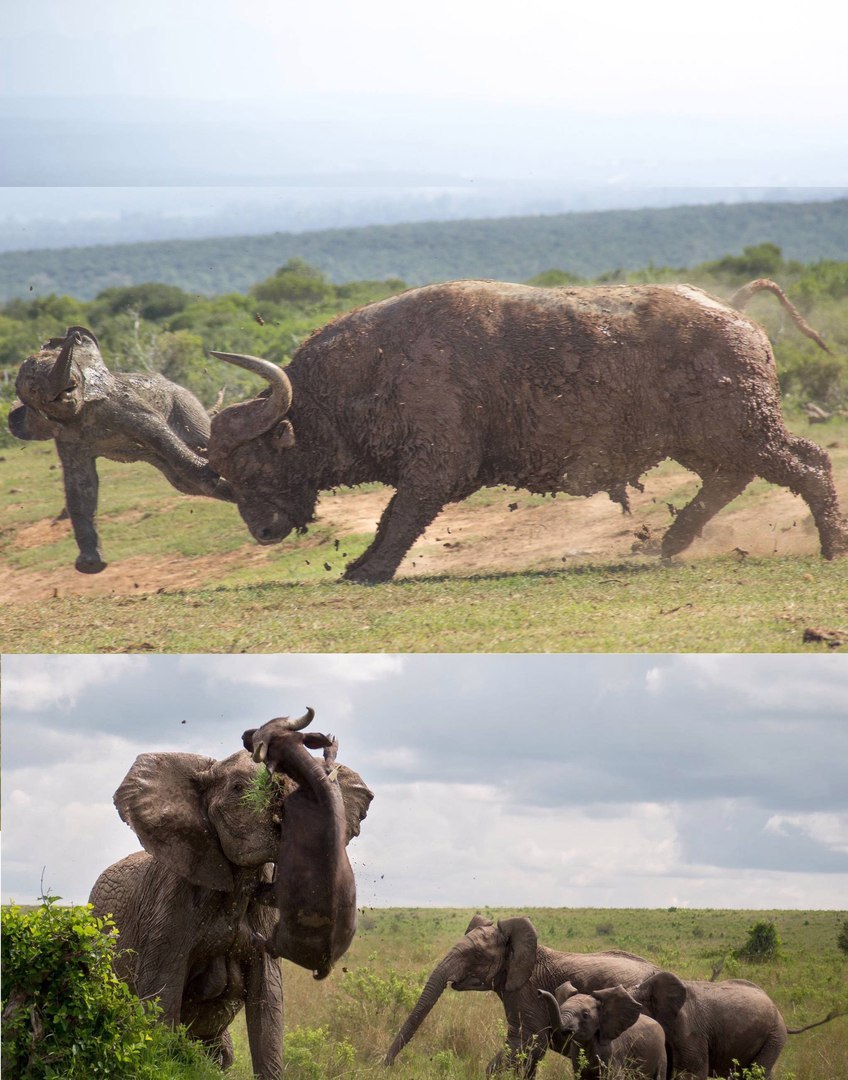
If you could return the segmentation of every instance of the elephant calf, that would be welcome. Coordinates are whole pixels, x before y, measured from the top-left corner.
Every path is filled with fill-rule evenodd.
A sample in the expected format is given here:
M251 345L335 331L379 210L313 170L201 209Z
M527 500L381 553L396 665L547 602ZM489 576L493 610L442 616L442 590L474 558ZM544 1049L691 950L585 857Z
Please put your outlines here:
M98 495L97 456L124 462L144 461L157 467L180 492L232 501L231 486L212 469L205 458L211 422L201 403L186 389L155 373L111 373L103 361L95 334L81 326L69 327L64 338L53 338L36 354L23 361L16 382L16 392L22 403L9 413L9 430L21 440L55 440L63 472L66 505L79 550L75 565L79 572L94 574L105 569L95 525Z
M355 878L346 853L345 808L336 777L337 739L318 733L301 733L315 716L311 707L299 720L281 716L243 734L243 743L257 762L263 762L271 773L285 773L299 785L286 800L277 865L290 868L287 874L278 874L274 884L274 901L280 917L269 941L257 934L269 955L284 958L313 971L315 979L323 979L349 947L357 926ZM324 749L323 763L308 753L307 749Z
M667 1080L667 1066L664 1031L658 1023L642 1013L640 1004L621 986L598 990L590 994L582 994L569 982L565 982L553 994L544 990L537 991L546 1004L551 1028L550 1043L553 1048L569 1056L575 1073L583 1080L616 1080L624 1075L652 1080ZM586 1064L580 1069L581 1051Z

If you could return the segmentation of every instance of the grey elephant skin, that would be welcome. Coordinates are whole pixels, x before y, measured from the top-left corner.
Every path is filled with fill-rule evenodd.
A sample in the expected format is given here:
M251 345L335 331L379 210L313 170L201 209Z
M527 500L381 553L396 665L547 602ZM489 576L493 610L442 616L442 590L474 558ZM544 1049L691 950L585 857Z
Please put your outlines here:
M530 919L520 916L500 920L497 924L478 914L471 921L465 935L432 971L418 1000L387 1053L385 1063L389 1066L415 1033L447 986L457 990L494 991L502 1001L507 1019L507 1046L487 1066L487 1075L509 1070L531 1078L550 1045L550 1020L547 1005L538 990L553 992L564 982L570 982L586 994L619 985L629 989L662 970L643 958L617 950L587 954L561 952L539 945L536 931ZM671 999L663 1002L666 1014L673 1017L686 997L678 980L669 987ZM664 988L661 982L654 987L657 997L663 997Z
M728 304L688 284L542 288L487 281L458 281L415 289L341 316L301 344L286 371L260 358L217 352L212 354L266 378L271 392L225 408L212 421L208 460L231 483L241 515L258 543L275 543L312 522L319 491L376 480L395 488L370 547L346 567L345 580L368 583L390 580L413 543L447 503L462 500L482 486L505 484L537 493L608 494L626 510L628 485L640 489L642 473L669 457L702 477L702 489L676 516L661 541L666 559L684 550L714 515L758 476L803 496L812 513L826 559L848 551L848 526L840 513L828 454L811 442L788 433L782 418L774 355L764 330L737 310L763 288L775 293L802 329L821 342L773 282L763 279L746 286Z
M90 897L96 915L112 914L119 930L117 972L141 998L159 998L165 1022L187 1024L191 1035L204 1043L225 1068L232 1062L232 1045L228 1029L233 1018L244 1007L254 1074L261 1080L279 1080L282 1072L283 994L280 964L258 944L255 935L271 935L278 915L263 899L263 885L271 886L272 864L279 854L281 827L279 817L270 812L258 814L242 800L259 767L244 750L220 761L184 752L140 754L114 796L121 817L132 827L145 849L109 867L96 881ZM347 841L357 834L373 795L358 774L340 765L337 779L345 807ZM277 876L287 874L287 867L278 865Z
M16 392L22 403L9 413L9 429L19 440L55 440L63 472L66 506L79 550L75 565L81 573L98 573L105 568L95 524L98 496L97 456L124 462L144 461L158 468L175 488L184 493L231 500L230 488L212 469L204 457L210 430L209 416L192 393L156 373L113 373L105 366L95 334L83 327L70 327L64 338L50 339L39 353L24 360L16 380Z
M666 1031L669 1056L669 1072L678 1080L702 1080L714 1076L724 1077L758 1065L769 1078L789 1034L798 1034L829 1021L842 1014L835 1010L824 1019L800 1028L788 1029L777 1007L763 989L750 981L735 979L718 982L684 981L686 995L684 1004L672 1016L667 1009L667 981L677 977L662 973L646 980L631 992L648 1014L660 1022Z
M336 767L337 739L322 733L302 731L315 716L311 708L299 719L280 717L243 734L243 746L273 774L286 774L298 787L286 800L284 821L276 864L287 872L278 874L274 886L274 904L279 917L271 937L264 941L265 950L273 957L282 957L313 971L315 979L324 979L352 942L357 924L356 890L354 875L347 855L346 816ZM323 749L321 762L308 752Z
M629 1080L638 1076L647 1080L667 1080L667 1062L664 1029L654 1020L642 1013L640 1003L621 986L598 990L590 994L581 994L571 983L565 982L553 993L539 989L539 994L546 1003L551 1030L550 1037L551 1046L570 1057L575 1074L583 1080L619 1080L626 1075ZM580 1063L581 1054L585 1062L581 1072Z

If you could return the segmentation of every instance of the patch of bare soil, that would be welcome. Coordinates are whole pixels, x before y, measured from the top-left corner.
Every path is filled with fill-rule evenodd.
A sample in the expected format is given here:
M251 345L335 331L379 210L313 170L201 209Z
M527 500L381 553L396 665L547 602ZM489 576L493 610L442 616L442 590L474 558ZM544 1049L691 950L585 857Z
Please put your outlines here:
M631 492L632 515L627 516L603 494L587 498L531 499L524 491L493 489L488 505L450 504L414 546L401 567L400 575L466 574L517 570L563 568L578 563L617 561L640 555L654 555L663 532L671 521L670 496L686 485L687 497L674 497L679 509L697 489L697 479L681 469L648 476L645 493ZM207 587L232 570L264 561L270 553L247 538L244 547L232 553L195 558L173 557L164 559L142 556L110 564L102 574L90 576L77 573L72 566L46 572L34 568L23 570L0 566L0 597L7 602L35 602L57 596L122 596ZM743 560L748 555L812 554L818 552L818 536L805 503L785 489L771 488L758 496L741 500L738 508L722 510L707 526L703 535L681 557L688 560L729 553ZM390 490L323 495L318 508L318 519L340 534L371 534L391 494ZM69 531L69 523L44 520L16 530L13 543L22 549L51 544ZM843 506L848 505L848 476L838 492Z

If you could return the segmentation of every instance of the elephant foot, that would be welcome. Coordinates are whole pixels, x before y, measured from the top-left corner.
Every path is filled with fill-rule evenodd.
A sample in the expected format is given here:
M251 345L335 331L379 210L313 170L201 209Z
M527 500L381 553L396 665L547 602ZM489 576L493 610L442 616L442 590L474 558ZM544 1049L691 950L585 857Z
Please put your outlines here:
M77 558L75 564L75 568L78 572L86 574L96 574L101 572L108 566L103 559L98 551L92 555L86 555L80 554Z

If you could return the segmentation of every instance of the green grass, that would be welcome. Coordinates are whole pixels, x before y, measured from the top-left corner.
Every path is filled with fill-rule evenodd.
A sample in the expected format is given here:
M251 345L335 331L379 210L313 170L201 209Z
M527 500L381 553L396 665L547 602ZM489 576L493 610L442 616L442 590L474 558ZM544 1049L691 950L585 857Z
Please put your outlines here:
M542 944L570 951L600 951L612 948L629 950L667 966L684 978L709 979L717 962L725 962L720 978L745 977L761 985L777 1003L790 1027L822 1019L832 1008L848 1008L848 961L835 942L847 913L828 911L777 911L590 909L550 909L484 910L492 918L525 913L534 921ZM354 945L327 981L316 983L306 971L284 963L287 1031L295 1041L297 1062L289 1055L286 1077L347 1076L362 1080L386 1078L381 1060L432 967L463 933L473 910L433 909L372 909L363 911ZM502 1008L494 994L445 992L412 1042L400 1054L391 1073L400 1080L429 1080L441 1077L478 1080L497 1049L504 1029ZM848 1016L820 1028L791 1038L774 1072L774 1080L829 1080L848 1075ZM759 920L774 921L781 939L783 959L765 964L747 964L732 958L733 950L745 942L749 927ZM240 1019L234 1032L238 1056L232 1080L250 1080L244 1023ZM571 1077L571 1068L565 1059L549 1053L538 1072L540 1080ZM303 1062L316 1047L321 1071L311 1072ZM334 1071L331 1062L335 1050L342 1058L354 1054L341 1071ZM324 1038L316 1040L303 1033L324 1028Z
M72 537L51 540L51 521L63 504L60 470L51 444L29 444L0 453L0 570L13 585L15 576L37 573L42 590L37 603L19 591L0 613L0 643L3 652L363 652L386 651L449 652L628 652L770 652L827 651L827 645L801 642L806 627L848 631L848 558L828 563L816 556L708 557L664 568L655 557L637 556L617 561L570 560L562 568L403 578L375 587L354 586L338 581L345 564L367 546L370 535L337 535L322 523L272 549L257 549L233 506L179 495L151 467L101 462L100 530L105 554L118 585L112 595L72 596L62 586L77 553ZM148 592L144 558L175 571L181 583L193 560L205 556L202 576L190 587L167 584L158 592ZM836 470L848 471L848 423L842 422L826 432ZM482 491L468 502L482 507L504 497L501 491ZM663 499L645 515L659 525L668 521ZM754 484L736 501L739 506L760 497L766 485ZM542 507L547 501L522 492L514 494L523 507ZM671 501L683 503L686 483ZM28 544L28 525L38 534Z

